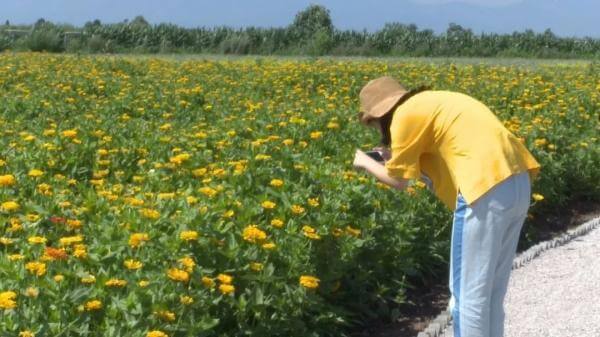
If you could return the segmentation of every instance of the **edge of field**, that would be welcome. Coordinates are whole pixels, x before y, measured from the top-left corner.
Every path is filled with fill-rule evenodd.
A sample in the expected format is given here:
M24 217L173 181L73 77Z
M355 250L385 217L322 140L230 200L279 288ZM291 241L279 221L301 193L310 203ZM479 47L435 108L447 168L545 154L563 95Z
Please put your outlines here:
M258 60L314 61L318 60L331 61L339 61L358 62L373 61L394 63L401 62L414 62L438 64L479 65L522 66L526 67L549 66L584 66L599 62L600 60L591 58L587 59L544 59L489 57L414 57L392 56L331 56L327 55L323 56L299 56L277 55L238 55L216 54L135 54L127 53L103 54L95 53L87 54L62 53L58 54L48 54L59 56L96 57L147 59L162 59L174 61L201 61L205 60L216 61L222 60L227 61ZM21 52L9 52L17 54Z

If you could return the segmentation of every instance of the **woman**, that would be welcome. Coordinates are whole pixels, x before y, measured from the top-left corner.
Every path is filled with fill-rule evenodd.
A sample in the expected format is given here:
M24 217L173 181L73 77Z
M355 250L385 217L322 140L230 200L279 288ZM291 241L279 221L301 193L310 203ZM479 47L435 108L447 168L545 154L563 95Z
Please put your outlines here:
M475 99L460 93L420 89L408 91L389 76L369 81L360 93L361 110L359 115L360 123L379 129L382 137L384 164L375 160L360 150L356 151L354 162L356 168L365 170L387 185L403 190L411 179L419 179L423 174L431 180L433 190L437 197L454 212L452 235L449 286L451 294L450 307L452 314L455 337L503 337L504 321L503 303L520 233L530 202L530 182L539 172L540 166L518 138L511 134L487 107Z

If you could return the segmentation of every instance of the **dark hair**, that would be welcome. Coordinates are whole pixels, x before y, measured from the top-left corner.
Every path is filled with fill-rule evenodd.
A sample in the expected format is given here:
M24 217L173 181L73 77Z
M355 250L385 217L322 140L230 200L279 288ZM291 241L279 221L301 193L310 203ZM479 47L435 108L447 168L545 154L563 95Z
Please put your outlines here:
M394 113L397 107L413 96L419 93L431 89L427 86L421 86L417 88L412 90L402 96L402 97L388 112L381 117L377 119L381 126L381 145L388 147L391 145L391 133L390 129Z

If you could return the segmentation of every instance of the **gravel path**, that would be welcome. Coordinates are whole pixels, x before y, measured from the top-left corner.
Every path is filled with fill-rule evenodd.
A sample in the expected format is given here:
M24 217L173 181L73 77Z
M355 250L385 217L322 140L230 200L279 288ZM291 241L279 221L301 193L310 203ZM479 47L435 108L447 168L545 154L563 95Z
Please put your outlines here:
M600 228L596 228L585 235L576 238L564 245L545 251L521 268L512 271L505 303L506 318L505 325L505 337L528 337L533 336L556 337L600 336ZM441 336L448 337L453 336L451 324Z

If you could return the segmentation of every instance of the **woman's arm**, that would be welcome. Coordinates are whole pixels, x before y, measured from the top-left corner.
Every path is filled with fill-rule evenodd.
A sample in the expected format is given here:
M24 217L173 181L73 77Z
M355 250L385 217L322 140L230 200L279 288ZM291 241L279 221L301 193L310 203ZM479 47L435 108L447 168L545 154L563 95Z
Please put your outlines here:
M355 156L353 165L357 168L365 170L377 178L381 182L391 187L395 188L399 190L404 190L408 185L408 180L400 178L395 178L388 175L385 166L378 162L373 159L360 150L357 150Z

